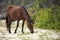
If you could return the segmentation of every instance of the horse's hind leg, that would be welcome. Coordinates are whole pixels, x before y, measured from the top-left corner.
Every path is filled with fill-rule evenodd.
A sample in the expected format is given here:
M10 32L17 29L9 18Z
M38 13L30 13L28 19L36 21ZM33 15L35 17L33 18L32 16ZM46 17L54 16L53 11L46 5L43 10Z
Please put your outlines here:
M24 30L24 24L25 20L23 20L22 27L22 33L24 33L23 28Z
M7 28L9 32L10 33L11 33L11 29L10 31L11 27L11 22L10 20L7 24Z
M9 32L10 33L11 33L10 29L11 29L10 25L11 27L11 20L8 20L8 17L6 17L6 21L7 29Z
M11 29L10 31L11 27L11 21L9 24L9 33L11 33Z
M11 25L12 21L10 18L8 21L8 29L9 33L11 33L11 29L10 31L11 28Z
M17 26L14 33L16 33L17 29L19 25L19 21L17 21Z

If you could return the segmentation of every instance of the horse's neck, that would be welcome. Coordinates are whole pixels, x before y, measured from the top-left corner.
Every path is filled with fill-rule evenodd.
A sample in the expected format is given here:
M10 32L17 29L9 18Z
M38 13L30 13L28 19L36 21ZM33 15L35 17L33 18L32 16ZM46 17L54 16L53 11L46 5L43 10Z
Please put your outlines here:
M23 7L24 9L24 13L27 21L31 21L31 19L26 9Z
M32 21L29 15L29 14L26 13L26 20L30 22Z
M27 21L31 21L31 19L27 11L25 14L25 17Z

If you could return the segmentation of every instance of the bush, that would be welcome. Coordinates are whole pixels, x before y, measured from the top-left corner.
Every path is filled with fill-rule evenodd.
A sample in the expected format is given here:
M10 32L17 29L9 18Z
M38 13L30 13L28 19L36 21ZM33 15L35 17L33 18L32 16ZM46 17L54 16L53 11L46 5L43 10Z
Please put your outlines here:
M37 27L37 28L45 28L45 29L57 29L60 30L60 20L59 20L60 19L60 7L55 7L55 8L52 7L52 8L44 8L44 9L41 9L36 6L30 9L35 9L35 13L33 12L33 15L31 14L32 16L30 17L35 20L35 24L34 24L34 27ZM31 11L30 11L31 12ZM34 15L34 16L33 16Z

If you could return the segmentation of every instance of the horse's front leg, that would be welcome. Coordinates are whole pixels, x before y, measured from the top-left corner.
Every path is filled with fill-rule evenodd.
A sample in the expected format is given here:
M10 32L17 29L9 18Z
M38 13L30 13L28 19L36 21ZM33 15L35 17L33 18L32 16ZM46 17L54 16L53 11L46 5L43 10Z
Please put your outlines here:
M17 21L17 25L14 33L16 33L17 29L19 25L19 21Z
M24 24L25 20L23 20L22 27L22 33L24 33L24 29L23 31L24 27Z

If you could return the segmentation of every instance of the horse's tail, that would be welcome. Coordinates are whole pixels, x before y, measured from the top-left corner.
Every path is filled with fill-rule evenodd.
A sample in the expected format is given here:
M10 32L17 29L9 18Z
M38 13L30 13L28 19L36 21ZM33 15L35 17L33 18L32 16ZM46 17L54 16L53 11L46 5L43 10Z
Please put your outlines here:
M8 22L8 16L6 14L6 25Z

